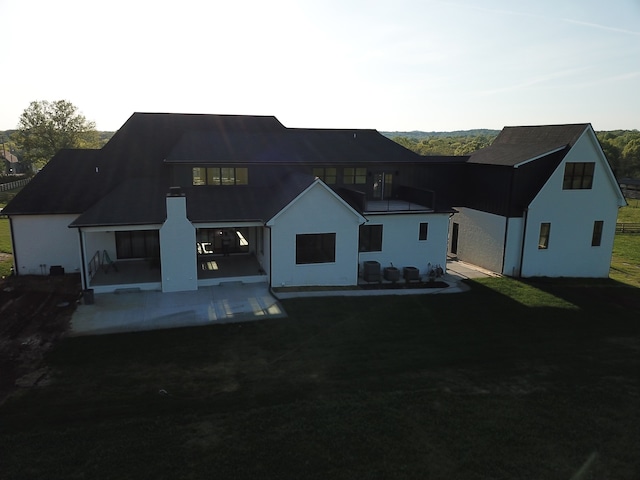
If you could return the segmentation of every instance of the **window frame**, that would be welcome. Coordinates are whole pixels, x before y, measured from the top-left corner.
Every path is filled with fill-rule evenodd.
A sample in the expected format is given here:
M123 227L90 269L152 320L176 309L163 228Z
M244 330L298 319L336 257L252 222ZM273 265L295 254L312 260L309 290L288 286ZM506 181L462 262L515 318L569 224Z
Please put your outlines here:
M365 185L367 182L367 167L345 167L343 170L343 184L354 185Z
M599 220L594 221L592 236L591 246L596 247L601 246L604 223L605 221Z
M418 240L421 241L427 241L428 239L428 222L420 222L419 227L419 236Z
M336 262L336 232L327 232L325 233L318 233L296 234L295 255L295 261L296 265L327 264Z
M248 185L248 167L231 167L227 166L205 167L192 167L192 186L229 186ZM196 175L196 170L199 173ZM199 180L195 181L197 177Z
M373 252L381 252L383 243L383 224L365 224L360 226L359 231L359 240L358 244L360 253Z
M549 246L550 236L551 222L542 222L540 225L540 229L538 245L538 250L548 250Z
M333 185L337 183L338 172L336 167L314 167L312 171L313 175L321 180L325 183L329 185Z
M595 170L595 162L567 162L565 165L562 190L585 190L592 189Z

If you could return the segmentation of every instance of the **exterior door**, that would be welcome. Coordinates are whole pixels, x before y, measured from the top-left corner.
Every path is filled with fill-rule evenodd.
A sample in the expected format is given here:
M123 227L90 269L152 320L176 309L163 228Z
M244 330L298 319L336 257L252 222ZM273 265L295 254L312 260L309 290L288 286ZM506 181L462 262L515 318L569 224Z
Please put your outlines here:
M458 223L454 222L452 225L451 244L451 248L450 250L452 254L457 254L458 243L459 225Z
M373 200L382 200L386 199L391 198L392 195L393 173L378 172L374 173L373 186Z

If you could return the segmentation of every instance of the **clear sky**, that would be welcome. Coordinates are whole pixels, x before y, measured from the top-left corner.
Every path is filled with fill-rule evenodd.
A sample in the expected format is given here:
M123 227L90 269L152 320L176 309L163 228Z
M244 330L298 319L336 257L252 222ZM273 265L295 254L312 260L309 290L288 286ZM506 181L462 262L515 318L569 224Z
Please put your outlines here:
M179 0L111 0L103 2L80 0L0 0L2 74L0 78L0 130L15 128L22 112L33 100L70 100L100 130L117 130L133 112L164 112L274 115L287 127L370 128L393 131L408 130L442 131L522 125L591 122L596 130L640 129L640 0L508 0Z

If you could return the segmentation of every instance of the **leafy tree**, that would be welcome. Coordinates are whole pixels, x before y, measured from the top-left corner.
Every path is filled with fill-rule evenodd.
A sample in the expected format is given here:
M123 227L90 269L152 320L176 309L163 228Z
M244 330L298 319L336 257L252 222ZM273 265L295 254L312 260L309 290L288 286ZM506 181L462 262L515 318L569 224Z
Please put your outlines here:
M33 101L24 111L19 119L18 128L13 137L22 154L22 161L34 168L40 168L62 148L100 148L100 142L99 135L95 127L95 123L86 119L73 104L65 100L51 101Z

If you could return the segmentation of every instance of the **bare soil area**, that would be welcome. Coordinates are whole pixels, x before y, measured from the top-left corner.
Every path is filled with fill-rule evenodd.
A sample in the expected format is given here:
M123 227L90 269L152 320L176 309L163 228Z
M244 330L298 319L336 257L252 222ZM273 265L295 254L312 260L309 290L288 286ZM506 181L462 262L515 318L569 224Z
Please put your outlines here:
M0 280L0 404L18 386L36 386L46 375L46 369L42 368L45 354L68 332L72 313L75 309L81 292L79 275L64 275L60 276L28 276L10 277Z

